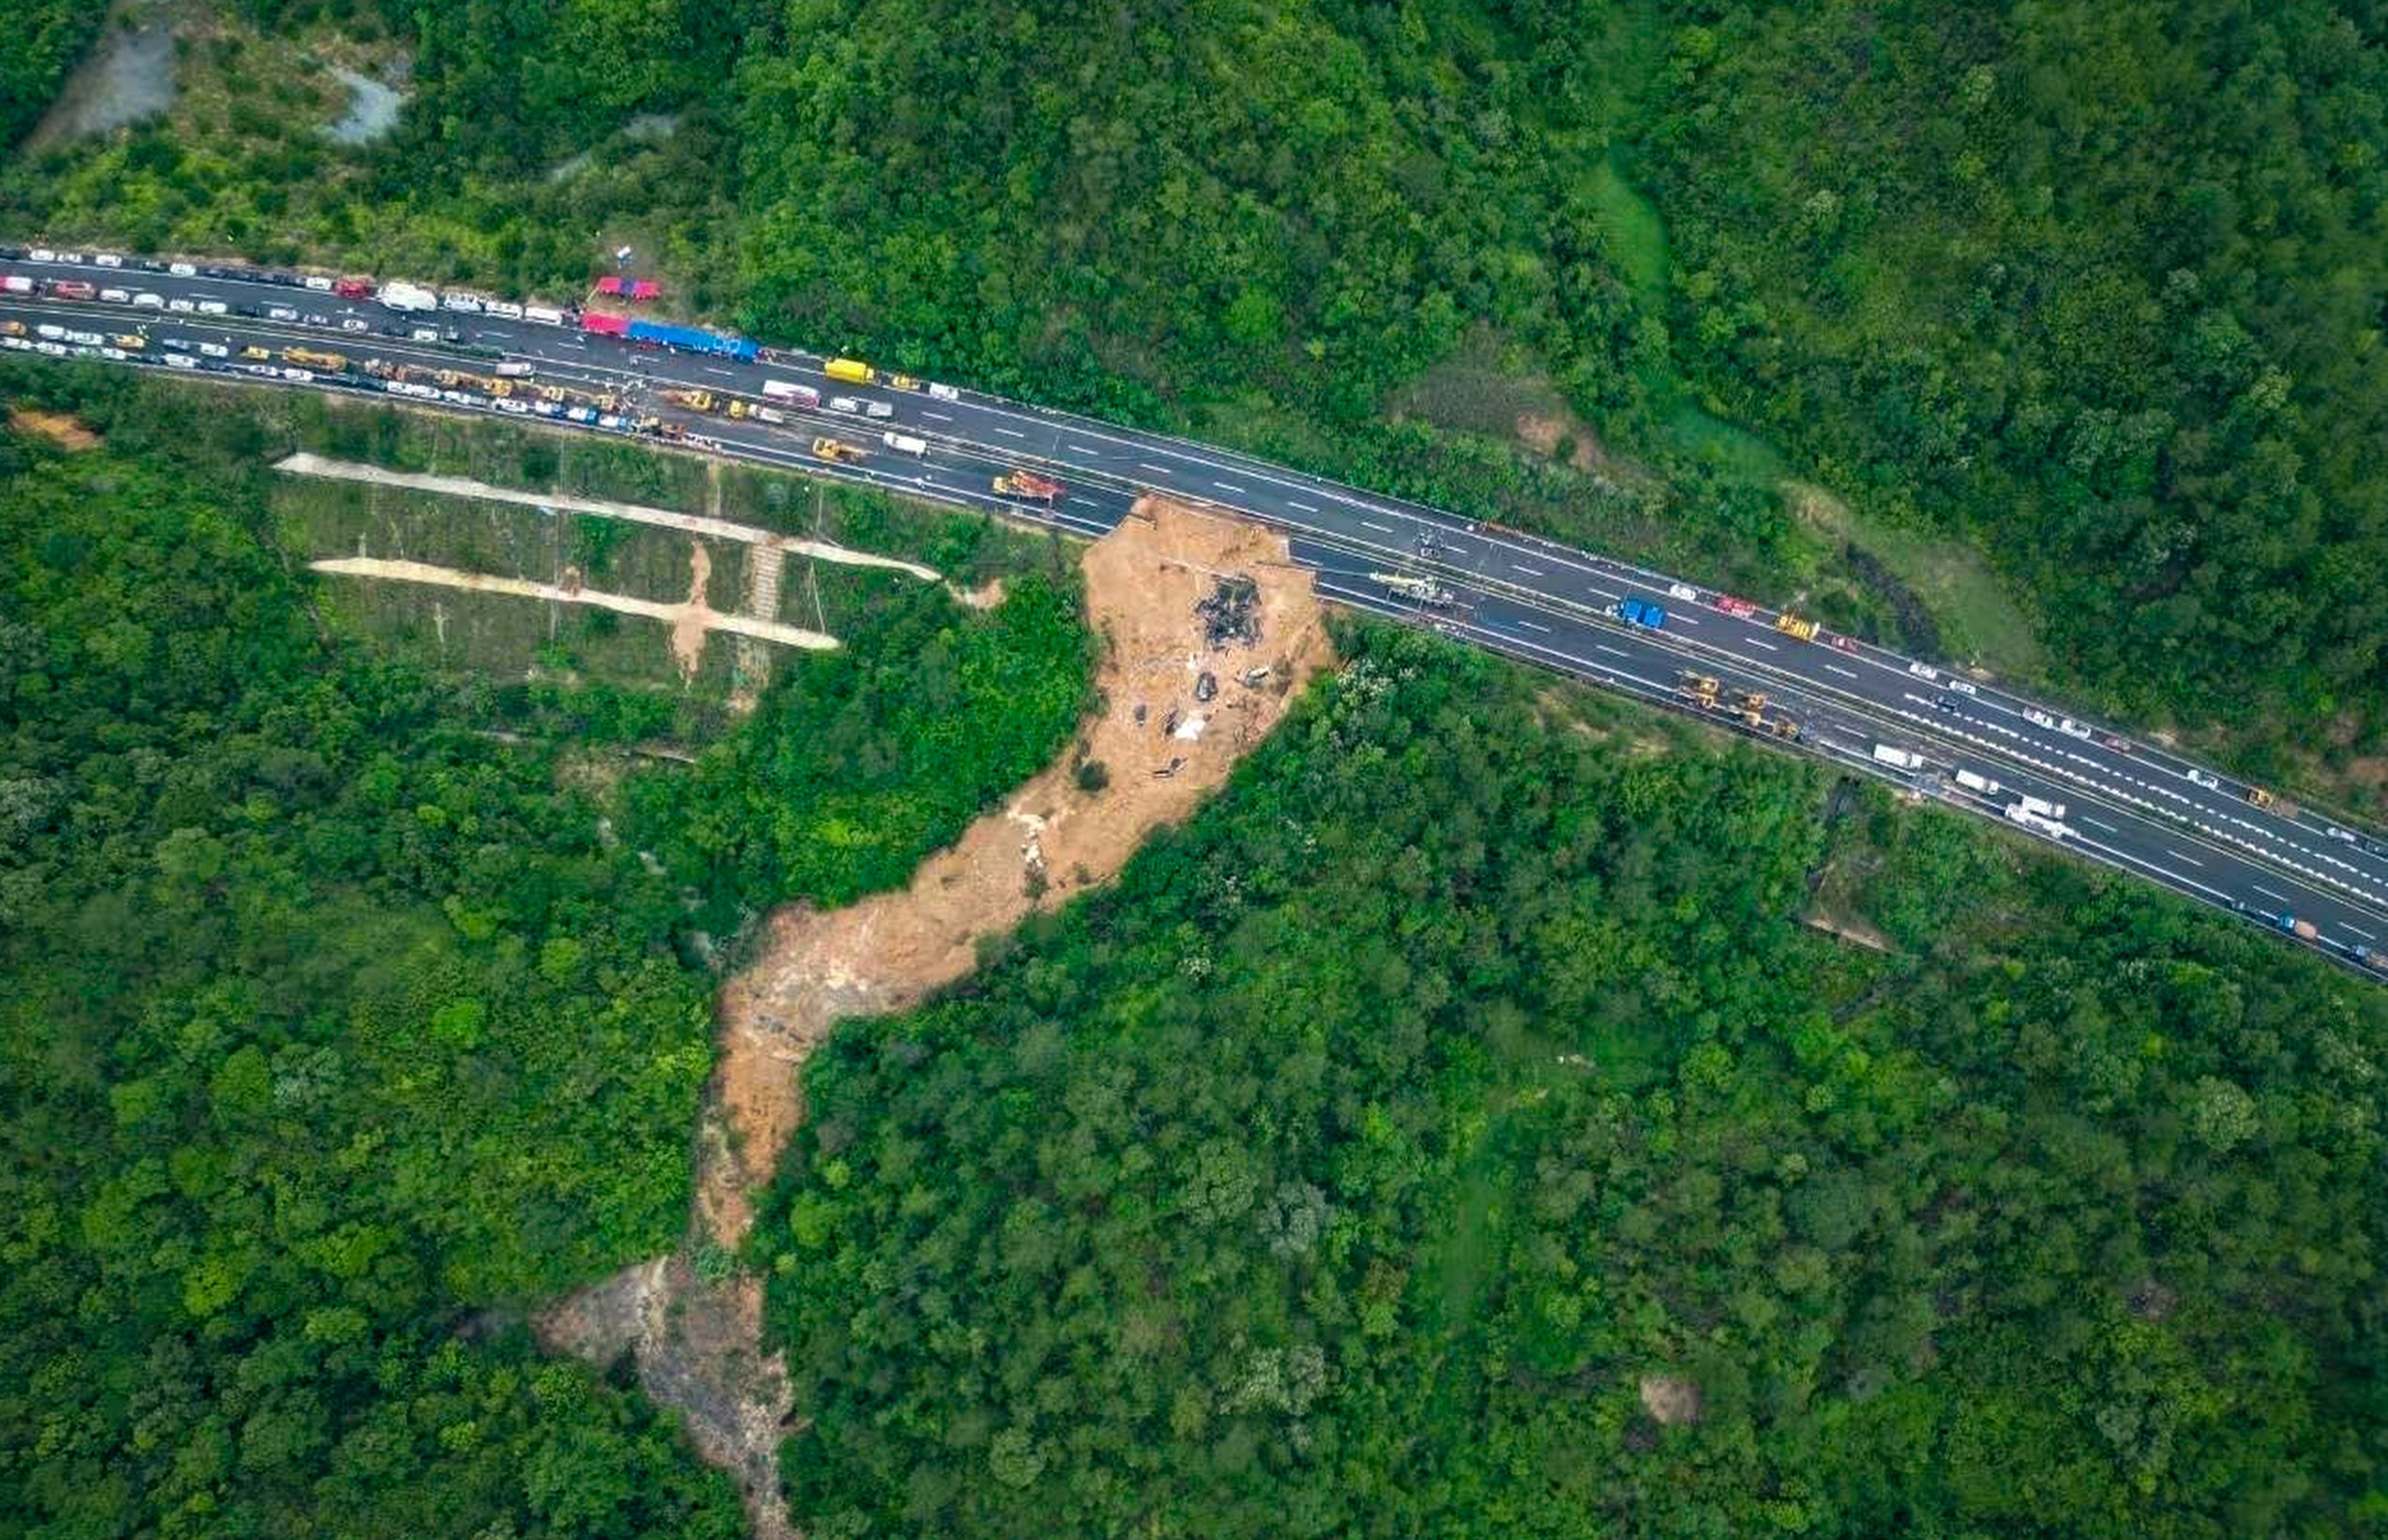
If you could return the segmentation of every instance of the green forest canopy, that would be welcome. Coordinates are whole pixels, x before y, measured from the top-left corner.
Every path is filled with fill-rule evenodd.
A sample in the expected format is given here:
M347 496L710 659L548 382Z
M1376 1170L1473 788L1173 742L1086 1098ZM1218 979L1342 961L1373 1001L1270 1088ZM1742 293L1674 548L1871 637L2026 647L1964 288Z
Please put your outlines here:
M892 881L1066 742L1086 690L1086 640L1067 584L1017 570L1010 602L974 613L929 587L857 629L850 651L784 681L692 770L646 770L617 804L562 767L669 724L667 697L437 675L319 630L300 557L277 546L266 499L269 461L380 421L93 371L0 365L0 408L20 388L103 429L109 447L79 456L0 431L0 1532L57 1540L114 1534L735 1536L741 1521L728 1480L697 1466L667 1418L574 1364L540 1360L518 1324L527 1306L673 1245L687 1218L689 1133L709 1067L710 975L680 960L684 929L796 896L835 901ZM801 829L822 816L856 818L880 835L800 867L756 858L706 788L724 781ZM672 864L650 863L606 820L655 835ZM872 527L897 538L917 530L882 508ZM940 701L934 722L884 703ZM325 437L292 437L286 410Z
M2380 1071L2388 1049L2388 996L2169 898L1870 789L1828 830L1823 773L1394 630L1346 635L1359 659L1262 748L1221 804L1137 856L1114 889L1031 925L994 967L943 1002L843 1030L807 1069L807 1123L756 1248L806 1420L781 1461L798 1524L817 1537L1139 1533L1242 1535L2342 1535L2388 1522ZM1821 864L1888 952L1830 940L1795 920Z

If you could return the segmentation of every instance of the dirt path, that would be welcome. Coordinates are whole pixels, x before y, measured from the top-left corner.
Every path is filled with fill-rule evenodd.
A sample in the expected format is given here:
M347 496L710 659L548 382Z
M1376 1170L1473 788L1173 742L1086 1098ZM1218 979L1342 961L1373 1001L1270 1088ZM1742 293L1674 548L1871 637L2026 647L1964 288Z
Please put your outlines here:
M1107 767L1109 785L1093 795L1077 789L1075 751L1049 766L918 871L909 887L828 913L790 907L770 917L760 959L722 991L717 1070L699 1132L696 1206L690 1244L735 1248L752 1223L754 1190L768 1181L803 1111L798 1069L842 1017L899 1010L971 972L977 940L1111 878L1158 826L1187 818L1277 721L1302 685L1334 660L1309 576L1289 566L1282 541L1264 531L1150 501L1084 556L1090 619L1104 644L1096 684L1103 713L1083 724L1085 757ZM683 1254L642 1266L558 1305L539 1322L543 1341L603 1364L629 1351L650 1394L680 1409L701 1452L740 1478L757 1540L782 1540L793 1533L778 1492L777 1452L794 1412L783 1368L760 1352L761 1284L749 1277L706 1286L698 1278ZM1250 576L1259 586L1259 643L1208 647L1194 608L1226 571ZM1216 682L1215 697L1199 702L1196 683L1207 672Z
M98 447L102 440L72 416L12 406L7 414L10 426L16 429L47 438L70 452L80 452Z
M412 561L365 557L324 558L309 564L313 570L334 574L379 578L569 604L588 605L671 624L676 655L681 655L681 629L693 624L699 640L705 630L721 630L810 650L829 650L840 645L835 638L771 621L710 611L704 601L704 585L710 562L701 544L692 544L692 587L689 602L667 604L595 591L463 570Z
M286 473L395 487L476 500L502 502L545 509L590 514L676 529L702 537L775 546L789 553L837 564L903 572L927 582L940 580L937 570L919 564L702 515L561 493L545 493L486 484L470 478L392 471L378 466L328 459L303 452L288 456L273 467Z

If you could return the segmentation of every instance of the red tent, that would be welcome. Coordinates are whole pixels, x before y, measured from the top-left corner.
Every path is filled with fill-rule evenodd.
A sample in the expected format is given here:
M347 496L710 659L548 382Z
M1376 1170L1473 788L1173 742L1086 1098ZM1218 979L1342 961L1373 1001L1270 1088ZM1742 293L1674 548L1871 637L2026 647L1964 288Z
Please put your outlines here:
M629 296L634 301L644 301L656 299L661 296L662 286L659 282L652 280L637 280L630 286Z
M628 281L620 276L607 275L598 281L596 290L599 294L608 296L620 296L627 292Z

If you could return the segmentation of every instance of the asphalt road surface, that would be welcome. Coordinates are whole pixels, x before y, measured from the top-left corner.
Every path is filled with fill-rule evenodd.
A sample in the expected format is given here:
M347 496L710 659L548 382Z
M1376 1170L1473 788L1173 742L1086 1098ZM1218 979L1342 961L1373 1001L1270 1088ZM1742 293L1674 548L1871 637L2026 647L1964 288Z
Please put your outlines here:
M489 375L498 357L530 365L540 382L620 394L719 453L867 483L956 506L990 507L1091 536L1111 528L1147 490L1252 517L1282 529L1328 596L1626 693L1725 719L2066 846L2276 931L2310 923L2314 948L2350 966L2388 936L2388 841L2306 812L2255 807L2246 787L2182 757L1959 671L1939 669L1850 639L1785 631L1777 612L1616 560L1373 493L1221 449L964 390L941 395L828 380L820 355L768 350L756 363L661 350L532 321L447 312L406 315L239 269L188 274L0 256L0 278L77 279L131 298L78 301L0 292L0 319L29 329L0 343L95 356L127 333L146 341L124 359L323 388L383 391L373 378L287 380L279 353L289 347ZM818 389L825 409L788 412L785 427L686 413L660 401L663 388L702 389L762 404L767 379ZM1027 467L1065 485L1051 503L997 495L995 476ZM2013 823L2009 810L2026 796L2059 807L2063 834ZM854 465L824 465L810 446L827 435L867 452ZM1631 624L1613 612L1630 602L1664 606L1658 626ZM528 405L476 396L448 405L524 415ZM891 430L925 441L917 457L884 446ZM242 346L269 349L276 359L241 363ZM39 335L44 325L85 338ZM203 343L236 356L202 357Z

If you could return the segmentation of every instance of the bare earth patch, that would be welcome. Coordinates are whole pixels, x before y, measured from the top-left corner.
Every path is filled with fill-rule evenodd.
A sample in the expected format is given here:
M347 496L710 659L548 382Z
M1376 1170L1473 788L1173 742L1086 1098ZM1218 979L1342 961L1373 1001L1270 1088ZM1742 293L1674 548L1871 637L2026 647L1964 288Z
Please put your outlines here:
M1801 916L1802 923L1810 927L1867 948L1885 953L1892 952L1893 947L1889 938L1874 926L1858 918L1833 914L1820 910Z
M1641 1402L1650 1416L1661 1424L1677 1425L1696 1422L1701 1415L1702 1398L1698 1385L1691 1381L1674 1376L1646 1375L1641 1378L1638 1387Z
M1148 499L1083 557L1089 619L1103 647L1096 681L1101 713L1082 725L1083 756L1109 769L1109 785L1091 795L1076 786L1077 751L1058 759L919 870L909 886L827 914L794 906L771 915L758 961L725 987L718 1005L718 1063L697 1141L697 1194L690 1246L735 1248L751 1226L753 1190L768 1182L803 1113L798 1073L805 1059L844 1017L900 1010L972 972L978 941L1112 877L1157 827L1187 818L1280 719L1302 685L1334 660L1310 577L1290 566L1283 541L1268 532ZM699 1451L739 1478L758 1540L793 1534L779 1490L776 1457L794 1410L782 1366L761 1353L761 1284L749 1277L707 1285L684 1254L642 1266L551 1308L538 1324L547 1344L603 1363L630 1351L648 1394L680 1409ZM1194 608L1227 572L1251 578L1259 591L1259 643L1209 646ZM1216 691L1206 702L1196 692L1207 674Z
M1569 464L1578 471L1592 472L1603 469L1607 459L1591 427L1563 414L1547 414L1529 412L1518 414L1515 426L1516 437L1538 453L1547 457L1555 454L1563 439L1572 440L1573 448Z
M8 414L11 426L19 430L46 438L71 452L80 452L97 448L102 440L72 416L12 406Z

